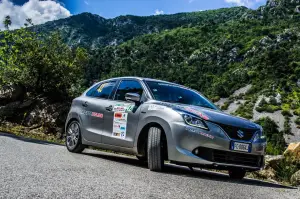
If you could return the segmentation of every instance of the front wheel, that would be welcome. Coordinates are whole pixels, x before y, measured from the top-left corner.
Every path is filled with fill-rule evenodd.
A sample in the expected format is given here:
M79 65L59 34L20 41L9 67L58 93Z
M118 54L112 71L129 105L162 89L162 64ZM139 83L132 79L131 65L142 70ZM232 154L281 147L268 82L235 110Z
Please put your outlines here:
M229 174L230 178L240 180L244 178L246 173L246 171L241 169L231 169L230 171L229 169Z
M85 145L83 145L81 141L81 136L80 125L77 121L73 121L68 125L66 133L66 141L65 143L68 150L69 151L75 153L80 153L85 149Z
M163 148L162 137L162 130L159 128L155 127L151 127L149 130L148 135L147 158L148 156L148 168L152 171L162 171L164 166Z

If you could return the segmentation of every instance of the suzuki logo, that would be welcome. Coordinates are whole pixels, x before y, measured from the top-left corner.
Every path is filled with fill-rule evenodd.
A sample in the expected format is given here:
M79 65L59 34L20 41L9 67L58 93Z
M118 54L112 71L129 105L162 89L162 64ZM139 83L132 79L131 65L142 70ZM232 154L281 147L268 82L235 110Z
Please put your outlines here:
M237 134L239 138L243 138L244 136L244 132L240 130L239 131L238 129Z

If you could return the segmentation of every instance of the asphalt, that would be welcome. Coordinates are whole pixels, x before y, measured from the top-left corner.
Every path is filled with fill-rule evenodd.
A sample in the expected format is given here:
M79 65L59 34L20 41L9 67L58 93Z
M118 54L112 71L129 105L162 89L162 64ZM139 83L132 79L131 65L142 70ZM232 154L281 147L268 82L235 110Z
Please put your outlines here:
M197 170L193 172L186 168L168 164L164 173L158 173L149 171L144 163L140 163L136 158L90 150L86 150L83 154L73 154L68 152L64 146L36 140L19 137L8 134L0 133L0 198L73 198L160 198L236 198L263 198L267 199L278 198L300 198L300 193L299 188L286 187L271 183L250 179L245 179L241 181L232 181L227 175L203 170Z

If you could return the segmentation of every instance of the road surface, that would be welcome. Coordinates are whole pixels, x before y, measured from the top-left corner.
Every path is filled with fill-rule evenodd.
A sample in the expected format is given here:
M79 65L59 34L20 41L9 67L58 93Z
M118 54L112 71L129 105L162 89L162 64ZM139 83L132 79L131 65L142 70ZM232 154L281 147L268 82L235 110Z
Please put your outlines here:
M91 150L87 150L82 154L73 154L68 152L64 146L49 143L15 136L8 134L0 133L0 198L73 198L160 198L260 198L268 199L275 198L300 198L300 191L296 188L284 187L274 184L256 180L246 179L242 181L232 181L227 175L206 171L200 171L192 172L184 167L167 165L165 173L158 173L149 171L144 163L141 163L133 157L122 156Z

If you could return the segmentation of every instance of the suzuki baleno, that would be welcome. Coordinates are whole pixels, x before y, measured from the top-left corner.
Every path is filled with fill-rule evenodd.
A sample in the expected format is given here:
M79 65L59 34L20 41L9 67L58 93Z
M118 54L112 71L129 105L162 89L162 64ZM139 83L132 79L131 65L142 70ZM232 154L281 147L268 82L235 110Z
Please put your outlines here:
M164 161L168 159L171 163L193 167L212 168L222 170L228 170L230 178L242 179L247 171L260 170L264 165L264 157L266 145L266 139L260 126L245 119L229 115L221 111L211 102L198 92L180 85L163 81L136 77L125 77L106 80L95 84L79 97L73 100L71 108L66 121L66 147L70 152L81 153L87 145L136 155L139 160L147 161L149 169L153 171L161 171L164 166Z

